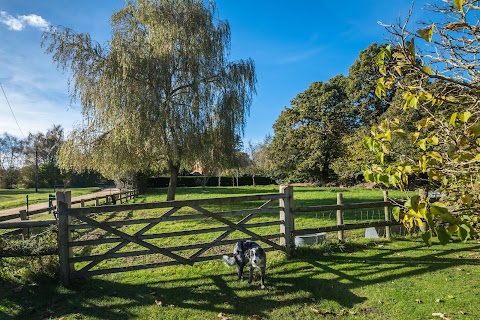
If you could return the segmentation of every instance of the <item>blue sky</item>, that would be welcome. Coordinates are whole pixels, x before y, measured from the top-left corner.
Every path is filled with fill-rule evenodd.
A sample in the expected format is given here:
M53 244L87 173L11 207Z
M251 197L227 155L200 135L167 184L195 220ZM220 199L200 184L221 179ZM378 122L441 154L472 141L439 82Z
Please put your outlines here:
M231 60L252 58L255 62L258 79L257 93L252 104L245 132L244 141L261 141L268 134L273 134L272 126L284 108L290 106L290 101L299 93L305 90L313 81L325 81L338 74L347 74L350 66L357 57L359 52L373 42L384 42L389 36L377 22L392 23L399 18L405 18L412 2L404 0L374 1L370 0L354 0L334 1L312 0L289 1L217 0L219 18L230 21L232 35ZM51 59L40 46L41 33L46 25L62 25L80 32L87 32L97 41L104 44L109 38L110 27L109 22L111 14L122 7L123 0L98 1L89 0L75 1L53 0L46 1L30 0L0 0L0 80L23 133L45 131L54 124L62 124L66 131L70 131L73 125L81 121L81 107L70 103L68 92L67 75L56 69ZM7 132L16 136L22 137L4 96L0 91L0 133ZM412 21L421 20L423 0L415 3L416 13Z

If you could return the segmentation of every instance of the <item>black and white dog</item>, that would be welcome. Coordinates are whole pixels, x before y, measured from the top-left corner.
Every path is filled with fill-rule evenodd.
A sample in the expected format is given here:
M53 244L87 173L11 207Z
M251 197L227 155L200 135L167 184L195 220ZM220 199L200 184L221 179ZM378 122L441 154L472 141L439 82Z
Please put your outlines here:
M264 289L265 285L264 281L266 268L266 255L264 250L255 242L249 240L237 242L234 248L233 257L230 257L226 255L223 255L223 259L225 263L229 266L237 265L238 280L243 280L243 274L244 266L248 263L250 263L250 272L249 277L248 284L251 285L253 278L254 268L259 268L261 272L261 288Z

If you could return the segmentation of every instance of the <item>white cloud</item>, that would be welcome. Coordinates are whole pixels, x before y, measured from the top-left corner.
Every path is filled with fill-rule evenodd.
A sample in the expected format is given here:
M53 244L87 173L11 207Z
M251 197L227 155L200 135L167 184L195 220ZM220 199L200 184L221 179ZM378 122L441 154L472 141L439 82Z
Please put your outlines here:
M19 31L23 30L26 26L30 26L38 29L42 31L48 30L50 26L50 23L40 16L35 14L23 15L17 16L16 18L4 11L0 11L0 23L7 25L9 29L15 31Z
M49 29L49 25L50 25L47 21L40 16L33 14L29 14L31 15L24 15L20 16L20 19L24 21L29 25L33 27L37 28L43 31L45 31Z

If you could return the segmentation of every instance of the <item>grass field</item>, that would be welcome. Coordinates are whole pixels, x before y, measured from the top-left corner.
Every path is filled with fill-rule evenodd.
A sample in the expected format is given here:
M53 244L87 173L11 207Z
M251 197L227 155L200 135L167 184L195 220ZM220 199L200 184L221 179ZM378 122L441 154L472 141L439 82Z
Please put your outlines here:
M26 194L29 198L29 205L44 202L48 202L48 195L55 193L54 189L44 189L42 188L35 192L35 189L0 189L0 210L3 210L12 208L21 207L26 205ZM78 196L95 192L101 189L97 187L92 187L90 188L77 188L67 189L72 191L72 197Z
M259 290L258 278L252 287L236 280L235 270L228 268L220 261L210 261L188 266L166 267L99 276L74 282L68 289L46 281L27 282L20 290L19 284L0 284L0 319L220 319L219 314L231 319L436 319L431 313L441 313L452 319L480 319L478 304L480 297L480 244L477 240L466 243L452 243L447 246L424 247L423 242L414 237L396 238L391 242L379 239L373 241L359 240L341 245L333 242L310 249L298 250L291 259L279 252L268 252L267 290ZM345 202L356 202L382 200L382 194L380 190L295 188L295 206L336 203L336 192L343 192ZM240 188L196 188L180 189L176 199L202 198L245 194L278 192L278 187ZM308 226L328 223L328 218L313 215L298 216L299 224ZM166 191L157 189L137 198L136 202L164 200ZM178 223L162 225L162 233L186 226ZM191 221L181 222L191 228L204 227L206 222L201 220L196 227ZM94 253L107 249L101 247L84 249ZM146 211L138 214L147 217L155 213ZM352 220L358 216L353 212Z

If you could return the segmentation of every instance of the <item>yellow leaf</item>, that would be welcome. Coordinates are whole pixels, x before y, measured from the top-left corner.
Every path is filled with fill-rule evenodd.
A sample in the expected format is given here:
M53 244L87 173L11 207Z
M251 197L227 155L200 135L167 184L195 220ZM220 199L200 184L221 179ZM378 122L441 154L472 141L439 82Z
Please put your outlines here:
M453 0L453 2L456 8L460 11L464 10L463 9L463 0Z
M417 30L417 32L420 36L420 37L429 42L431 42L432 41L434 26L433 22L432 25L430 27L423 29L421 29Z
M394 69L400 77L401 75L402 77L402 70L400 66L396 66Z
M412 139L411 137L412 143L415 143L420 135L420 132L416 132L412 134Z
M457 118L458 113L456 112L452 114L450 118L450 122L449 120L450 125L454 126Z
M465 195L462 195L461 199L464 204L469 204L471 203L473 199L471 195L467 194L463 194Z
M428 66L425 66L422 68L423 72L424 72L430 76L432 75L432 67Z
M466 112L458 114L458 117L460 121L464 123L468 121L468 120L471 116L472 115L471 112L467 111Z

